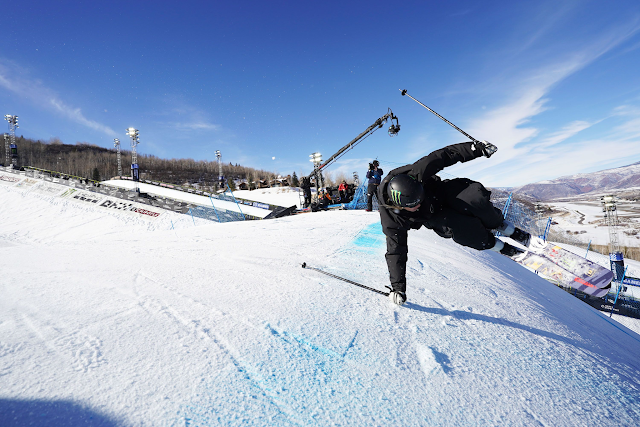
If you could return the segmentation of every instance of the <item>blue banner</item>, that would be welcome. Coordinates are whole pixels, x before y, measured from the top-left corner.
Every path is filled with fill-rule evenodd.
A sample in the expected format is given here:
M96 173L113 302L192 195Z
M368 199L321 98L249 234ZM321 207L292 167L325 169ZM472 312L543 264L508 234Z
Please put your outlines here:
M623 283L628 285L640 287L640 279L631 277L626 277L623 281Z

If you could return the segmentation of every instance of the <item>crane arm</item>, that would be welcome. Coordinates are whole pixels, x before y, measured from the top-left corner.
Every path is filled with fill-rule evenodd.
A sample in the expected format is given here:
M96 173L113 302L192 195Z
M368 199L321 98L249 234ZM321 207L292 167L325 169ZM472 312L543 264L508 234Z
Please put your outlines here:
M388 130L389 136L394 136L400 131L400 126L397 118L389 108L388 113L378 119L369 127L334 154L318 167L317 171L321 171L337 159L347 151L355 147L362 140L380 128L390 119L395 121L395 125L392 123ZM316 174L316 169L306 177L310 179Z

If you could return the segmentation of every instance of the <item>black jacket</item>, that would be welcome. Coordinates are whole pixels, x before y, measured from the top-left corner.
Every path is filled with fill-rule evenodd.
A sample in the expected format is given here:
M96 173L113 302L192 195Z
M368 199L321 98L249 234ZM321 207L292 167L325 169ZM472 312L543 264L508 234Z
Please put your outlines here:
M385 256L389 271L391 284L394 289L404 291L406 287L406 267L408 247L407 242L407 230L412 229L418 229L423 225L429 228L428 220L435 213L440 211L442 207L440 192L440 179L436 174L445 168L460 162L466 162L482 156L482 152L474 149L474 144L469 142L452 145L439 149L411 164L394 169L384 178L378 188L377 197L381 201L379 209L383 231L386 236L387 244L387 251ZM390 180L396 175L402 173L409 174L422 183L425 190L425 198L419 210L415 212L393 209L390 205L386 192ZM447 237L442 230L434 230L443 237Z

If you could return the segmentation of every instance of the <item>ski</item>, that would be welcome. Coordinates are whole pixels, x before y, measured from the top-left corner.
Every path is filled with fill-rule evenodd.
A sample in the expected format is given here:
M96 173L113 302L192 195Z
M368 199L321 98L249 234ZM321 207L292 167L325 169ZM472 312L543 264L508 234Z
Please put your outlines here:
M326 275L348 283L377 293L386 296L390 295L388 292L384 292L361 284L356 282L339 276L325 271L317 268L308 266L305 261L302 264L302 268L307 269L313 270Z

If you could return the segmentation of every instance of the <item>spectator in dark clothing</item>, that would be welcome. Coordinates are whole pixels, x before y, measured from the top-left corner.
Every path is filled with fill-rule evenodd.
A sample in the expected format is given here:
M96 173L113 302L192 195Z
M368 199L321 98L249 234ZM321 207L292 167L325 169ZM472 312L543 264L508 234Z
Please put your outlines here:
M488 142L468 142L449 146L435 151L412 164L392 170L380 184L377 195L380 205L381 224L387 241L386 259L390 276L391 287L390 300L401 306L406 300L406 267L408 250L407 239L407 230L425 227L433 230L441 237L452 238L456 243L479 250L492 249L509 256L517 255L518 249L495 238L491 230L496 229L502 233L526 245L531 236L504 219L501 211L493 206L490 200L490 193L482 184L466 178L458 178L450 180L441 180L436 174L445 168L460 162L466 162L482 156L489 157L498 149Z
M366 178L368 179L367 196L367 206L366 211L371 213L372 209L372 201L374 194L380 203L380 200L377 195L377 191L383 174L383 170L379 168L379 162L376 160L369 164L369 170L367 171Z
M330 194L324 189L319 190L318 204L320 207L325 208L329 206L332 202L332 200Z
M311 183L309 177L303 177L302 179L301 186L304 196L304 203L303 208L308 208L311 204Z

